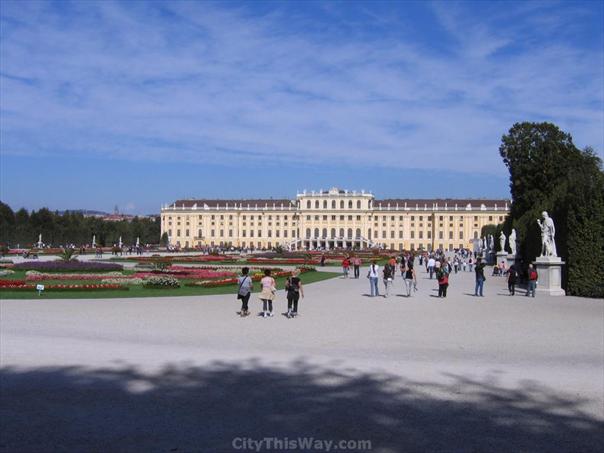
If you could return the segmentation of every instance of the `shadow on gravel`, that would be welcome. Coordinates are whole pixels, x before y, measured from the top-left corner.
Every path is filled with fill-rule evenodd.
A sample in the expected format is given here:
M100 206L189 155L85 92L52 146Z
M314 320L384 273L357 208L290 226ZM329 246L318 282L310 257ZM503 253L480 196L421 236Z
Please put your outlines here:
M289 364L287 368L275 368L256 361L233 363L215 363L207 367L192 367L185 364L172 365L153 375L144 374L133 368L87 370L78 368L43 368L27 372L6 368L1 371L1 451L29 452L72 451L220 452L233 450L232 439L239 437L263 438L267 436L294 439L300 436L318 439L371 440L373 451L445 451L449 452L536 451L603 451L602 429L604 425L580 410L583 401L563 396L535 383L527 382L512 390L500 387L495 376L477 380L457 375L446 375L447 384L410 381L395 375L335 370L314 366L300 359Z

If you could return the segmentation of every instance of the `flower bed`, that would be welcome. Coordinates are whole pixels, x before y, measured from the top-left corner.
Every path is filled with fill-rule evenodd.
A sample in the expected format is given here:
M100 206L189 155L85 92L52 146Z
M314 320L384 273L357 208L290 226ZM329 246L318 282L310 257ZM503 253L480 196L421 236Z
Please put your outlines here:
M31 281L58 280L100 280L108 278L112 278L116 279L121 278L126 278L129 277L118 272L113 272L97 274L90 274L50 273L42 273L38 271L31 270L26 272L26 280Z
M143 281L143 285L145 288L166 289L172 289L180 287L180 281L174 277L168 276L151 276Z
M14 271L9 269L3 269L5 270L0 270L0 276L5 276L9 275L14 274Z
M55 285L44 285L44 291L73 291L106 290L128 290L129 288L120 284L70 284L66 285L62 284L57 284ZM25 291L29 290L34 291L36 290L36 285L23 283L19 284L17 280L11 280L12 284L4 284L0 283L0 290L21 290Z
M214 287L232 285L237 283L239 279L235 278L229 278L217 280L206 280L188 283L187 282L186 286ZM271 277L288 277L292 275L293 271L282 271L280 272L275 272L271 273ZM260 272L252 275L251 277L254 282L260 281L264 276L264 272ZM307 267L299 268L300 274L304 273L316 271L314 268Z
M311 259L311 260L303 258L250 258L246 261L250 263L271 264L291 264L295 265L300 264L319 264L319 261L315 259Z
M83 262L75 260L70 261L28 261L14 265L12 269L21 270L32 270L56 272L75 271L119 271L123 270L123 266L118 264L112 263L88 262Z

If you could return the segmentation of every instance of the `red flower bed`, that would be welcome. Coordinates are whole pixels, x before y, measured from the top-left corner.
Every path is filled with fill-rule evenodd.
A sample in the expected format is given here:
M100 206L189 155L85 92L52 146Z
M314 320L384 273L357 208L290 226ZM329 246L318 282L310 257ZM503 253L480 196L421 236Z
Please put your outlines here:
M302 258L249 258L247 261L251 263L268 264L319 264L320 261L315 259L309 260Z
M238 278L226 278L228 279L212 280L207 280L189 283L185 286L215 287L233 285L238 282ZM288 277L292 275L292 271L282 271L280 272L275 272L271 273L271 277ZM257 273L252 276L252 281L258 282L264 277L264 273ZM312 268L300 268L300 273L304 273L316 270Z
M26 282L23 280L0 279L0 288L22 286L26 285Z
M76 284L72 285L66 285L58 284L56 285L44 285L44 291L77 291L100 290L128 290L128 287L116 284L84 284L80 285ZM0 285L0 290L27 290L36 291L36 285L23 284L15 284L11 285Z

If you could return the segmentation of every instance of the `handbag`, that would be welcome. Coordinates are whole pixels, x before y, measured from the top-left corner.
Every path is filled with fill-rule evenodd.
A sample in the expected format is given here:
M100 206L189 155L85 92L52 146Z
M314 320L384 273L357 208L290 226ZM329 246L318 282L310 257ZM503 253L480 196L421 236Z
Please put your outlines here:
M245 296L240 293L240 291L244 282L245 282L246 278L249 278L247 275L240 283L239 285L237 297L238 300L242 300Z

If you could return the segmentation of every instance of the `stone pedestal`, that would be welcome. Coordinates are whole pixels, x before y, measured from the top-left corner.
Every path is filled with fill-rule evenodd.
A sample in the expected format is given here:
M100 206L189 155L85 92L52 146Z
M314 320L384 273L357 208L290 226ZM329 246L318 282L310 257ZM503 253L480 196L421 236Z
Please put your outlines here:
M565 291L561 288L562 273L561 273L563 262L560 257L542 256L536 259L534 264L535 268L538 273L538 278L537 293L545 294L553 296L564 296L566 295Z
M514 254L508 254L506 258L507 259L507 263L508 269L511 265L516 264L517 256Z
M506 269L509 268L509 264L507 259L508 253L504 251L500 251L496 253L496 263L498 267L500 265L502 261L505 262L506 266Z

